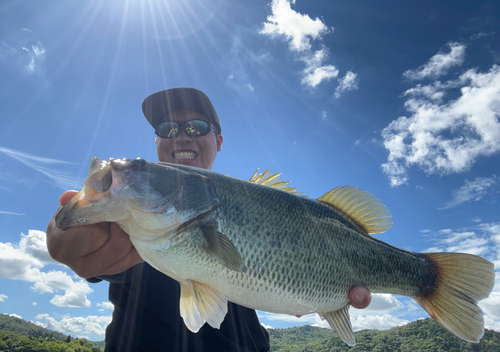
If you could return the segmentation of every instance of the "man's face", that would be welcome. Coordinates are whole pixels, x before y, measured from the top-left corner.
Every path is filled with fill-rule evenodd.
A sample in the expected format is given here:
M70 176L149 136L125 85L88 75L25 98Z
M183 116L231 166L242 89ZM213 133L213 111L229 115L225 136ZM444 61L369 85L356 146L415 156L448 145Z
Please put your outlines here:
M216 158L216 154L220 151L223 139L222 135L218 135L213 131L203 136L195 137L186 135L184 128L180 128L176 137L172 138L166 138L156 137L155 142L157 149L158 160L161 162L166 162L179 164L207 169L211 169ZM168 120L175 122L184 122L197 119L209 122L205 116L192 110L176 110L169 114Z

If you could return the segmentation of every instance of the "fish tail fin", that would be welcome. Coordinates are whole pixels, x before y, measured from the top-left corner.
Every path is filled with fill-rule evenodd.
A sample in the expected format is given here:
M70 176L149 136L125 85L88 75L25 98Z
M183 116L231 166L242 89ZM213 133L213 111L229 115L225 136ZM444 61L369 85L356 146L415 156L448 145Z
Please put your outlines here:
M423 253L423 255L437 265L437 279L433 292L423 296L414 298L430 315L434 319L450 332L465 341L478 343L484 333L484 324L483 313L477 304L479 300L488 297L493 288L495 276L494 267L492 263L480 257L468 254L456 253Z

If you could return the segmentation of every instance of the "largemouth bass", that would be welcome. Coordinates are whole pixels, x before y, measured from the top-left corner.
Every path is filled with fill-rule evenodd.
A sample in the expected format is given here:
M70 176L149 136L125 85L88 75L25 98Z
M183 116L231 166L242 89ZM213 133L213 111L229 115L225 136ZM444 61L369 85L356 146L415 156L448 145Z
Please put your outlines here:
M251 183L207 170L173 164L148 162L143 159L110 159L106 162L94 156L83 189L56 214L56 225L61 229L107 221L116 222L127 233L141 257L153 267L179 282L181 287L180 312L187 327L195 333L206 323L218 329L227 312L227 301L258 310L295 315L318 313L348 346L356 344L349 316L348 291L355 286L364 286L374 293L388 293L413 297L429 314L450 332L469 342L478 342L484 332L483 312L477 305L478 301L488 296L494 286L494 268L492 263L474 255L455 253L415 253L392 246L369 235L386 231L392 226L392 218L383 204L370 194L355 187L336 188L316 200L310 199L278 189L284 182L267 182L271 187L254 183L263 175L253 177Z

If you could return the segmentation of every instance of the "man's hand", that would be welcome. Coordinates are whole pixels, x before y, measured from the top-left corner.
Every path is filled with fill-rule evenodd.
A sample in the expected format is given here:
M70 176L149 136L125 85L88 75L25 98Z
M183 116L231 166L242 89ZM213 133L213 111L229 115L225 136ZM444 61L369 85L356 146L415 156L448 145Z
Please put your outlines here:
M48 251L52 258L68 266L79 276L85 278L89 278L101 275L112 275L120 273L143 261L130 241L129 236L115 223L102 223L70 228L63 230L56 228L54 218L52 218L47 229L47 245ZM62 206L69 202L73 196L78 192L74 191L67 191L60 196L59 203Z
M353 288L349 291L348 296L351 305L355 308L359 309L363 309L367 307L370 303L371 301L371 294L366 288L358 286Z

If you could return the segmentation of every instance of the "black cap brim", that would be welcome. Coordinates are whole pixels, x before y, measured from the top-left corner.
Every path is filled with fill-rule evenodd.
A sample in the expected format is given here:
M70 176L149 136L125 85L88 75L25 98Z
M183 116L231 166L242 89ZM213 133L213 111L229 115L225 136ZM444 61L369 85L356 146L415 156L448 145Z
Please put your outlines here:
M199 90L192 88L174 88L153 93L143 100L142 107L143 113L150 124L156 129L159 124L167 120L167 116L173 111L187 109L195 111L205 116L209 121L215 127L220 135L221 129L217 114L212 104L207 96Z

